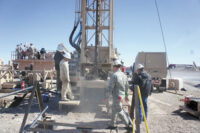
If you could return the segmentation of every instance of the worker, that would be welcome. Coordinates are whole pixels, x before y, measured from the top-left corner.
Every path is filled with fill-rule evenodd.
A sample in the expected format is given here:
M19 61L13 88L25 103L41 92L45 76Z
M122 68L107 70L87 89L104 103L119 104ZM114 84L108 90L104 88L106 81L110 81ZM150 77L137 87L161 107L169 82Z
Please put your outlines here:
M21 59L22 57L22 51L21 44L18 44L16 50L17 59Z
M151 93L153 86L151 76L144 70L144 66L142 64L138 64L137 69L136 67L137 71L134 75L133 78L133 84L135 85L139 85L140 90L141 94L142 100L144 107L146 117L147 119L148 113L148 97ZM139 104L140 119L140 123L144 120L142 112L141 104Z
M30 59L35 59L36 58L37 50L31 42L30 44L29 50L30 52Z
M41 59L45 60L46 52L45 48L42 48L40 51Z
M129 86L127 76L122 72L121 71L121 65L122 67L121 61L117 60L116 60L114 64L113 69L114 72L111 77L109 82L109 86L106 92L106 97L105 101L109 102L108 101L110 95L111 93L113 98L112 111L112 118L110 128L115 128L118 116L122 119L127 126L130 126L128 118L122 108L122 103L125 98L126 103L127 102L129 101L128 98L128 92Z
M26 44L24 44L24 48L22 50L22 58L25 59L26 59L26 57L28 54L28 48Z
M54 56L55 66L57 78L57 84L56 82L57 87L57 91L60 92L62 88L62 81L60 79L60 69L59 64L60 66L60 61L64 58L63 53L64 55L64 50L61 44L60 43L57 47L57 50Z
M69 65L68 63L71 58L71 54L68 52L66 52L63 56L65 57L61 60L60 65L60 78L62 82L62 87L61 96L62 100L66 101L67 100L73 100L74 98L74 96L72 94L70 84L69 69Z

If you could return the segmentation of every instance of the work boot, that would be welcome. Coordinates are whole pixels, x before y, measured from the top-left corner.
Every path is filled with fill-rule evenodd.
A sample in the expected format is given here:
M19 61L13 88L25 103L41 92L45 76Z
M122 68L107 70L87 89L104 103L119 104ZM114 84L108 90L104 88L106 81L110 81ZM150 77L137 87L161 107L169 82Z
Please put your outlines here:
M67 98L62 98L62 101L69 101L69 99Z
M70 100L74 100L74 96L72 95L67 95L67 98Z

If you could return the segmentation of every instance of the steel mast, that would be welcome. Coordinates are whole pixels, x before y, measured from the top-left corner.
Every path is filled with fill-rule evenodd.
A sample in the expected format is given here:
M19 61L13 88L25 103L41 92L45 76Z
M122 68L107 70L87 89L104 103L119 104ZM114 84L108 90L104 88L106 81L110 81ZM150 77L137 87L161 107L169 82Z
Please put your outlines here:
M82 34L81 55L81 63L82 69L83 69L88 66L89 66L89 64L93 66L93 71L96 77L100 76L98 71L102 66L103 65L107 64L111 64L113 56L114 56L113 39L113 0L82 0L81 3L81 10L82 30Z

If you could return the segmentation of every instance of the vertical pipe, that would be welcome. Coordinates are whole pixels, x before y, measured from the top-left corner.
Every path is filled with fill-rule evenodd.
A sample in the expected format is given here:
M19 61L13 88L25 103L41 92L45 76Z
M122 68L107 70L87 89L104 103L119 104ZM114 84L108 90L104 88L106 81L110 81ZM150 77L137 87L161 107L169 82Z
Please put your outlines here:
M133 92L131 104L131 108L129 114L132 120L134 118L134 114L135 104L135 92Z
M96 29L95 44L95 77L98 78L98 65L99 61L98 63L98 58L99 54L98 56L99 52L98 54L99 50L98 52L99 42L99 35L100 31L99 24L100 19L99 8L100 7L99 0L96 0Z
M86 39L86 23L87 9L86 11L87 4L87 0L82 0L81 3L81 12L82 26L82 35L81 39L82 37L81 50L81 56L79 57L81 57L80 61L81 59L81 64L85 62L86 61L85 56L85 49L87 44L85 43L87 42Z
M137 85L134 85L135 101L135 105L136 113L135 125L136 123L136 133L140 133L140 119L139 106L139 101L138 92Z
M109 12L109 59L110 59L114 56L113 43L113 4L114 4L113 0L109 0L110 3L109 4L110 11Z

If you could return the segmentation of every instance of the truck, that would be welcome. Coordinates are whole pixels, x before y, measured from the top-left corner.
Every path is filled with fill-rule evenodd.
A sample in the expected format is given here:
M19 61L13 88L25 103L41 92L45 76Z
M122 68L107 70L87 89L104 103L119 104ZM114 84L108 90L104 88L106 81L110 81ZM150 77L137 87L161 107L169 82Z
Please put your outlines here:
M165 52L139 52L136 57L134 66L133 67L134 72L136 72L137 71L136 68L138 64L140 64L144 65L144 69L152 76L152 80L155 88L156 86L157 90L163 90L163 88L166 88L167 67L167 63L166 54Z

